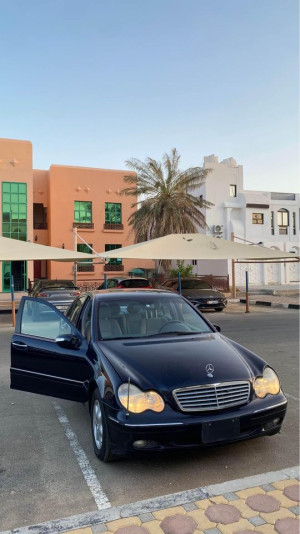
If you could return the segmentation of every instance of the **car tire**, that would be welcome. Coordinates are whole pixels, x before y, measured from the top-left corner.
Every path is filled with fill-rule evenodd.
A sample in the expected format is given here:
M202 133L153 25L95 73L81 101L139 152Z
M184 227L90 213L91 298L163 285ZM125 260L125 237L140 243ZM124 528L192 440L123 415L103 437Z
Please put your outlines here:
M108 427L105 415L101 398L98 390L96 389L93 394L91 405L91 425L92 435L94 450L96 455L101 461L106 462L112 462L115 458L111 450L110 440L108 431Z
M224 308L215 308L215 311L218 312L222 312Z

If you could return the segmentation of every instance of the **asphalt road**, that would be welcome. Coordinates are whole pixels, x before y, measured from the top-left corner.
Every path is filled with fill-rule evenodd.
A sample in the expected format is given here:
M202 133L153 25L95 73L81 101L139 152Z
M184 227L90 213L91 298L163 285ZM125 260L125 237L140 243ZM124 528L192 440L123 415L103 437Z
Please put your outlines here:
M210 320L220 325L223 334L243 344L266 359L277 370L289 402L288 412L281 434L224 447L154 456L146 459L121 460L111 464L103 464L97 460L93 452L89 416L87 408L76 403L10 390L9 385L9 347L12 330L9 316L0 316L0 531L97 510L97 496L108 500L106 505L117 506L149 498L270 471L291 467L299 463L298 415L299 397L299 339L298 335L299 313L295 310L253 307L250 314L246 314L243 306L237 303L222 313L206 313Z

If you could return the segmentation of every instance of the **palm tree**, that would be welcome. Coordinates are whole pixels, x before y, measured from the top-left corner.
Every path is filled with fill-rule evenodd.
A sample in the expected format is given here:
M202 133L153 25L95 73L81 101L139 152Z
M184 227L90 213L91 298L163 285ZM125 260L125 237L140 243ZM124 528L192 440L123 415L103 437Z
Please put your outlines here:
M199 227L206 228L205 217L201 211L202 208L208 208L214 204L198 196L194 196L193 192L202 185L207 175L210 170L199 167L189 168L183 171L179 169L180 156L174 147L170 155L164 154L162 163L148 157L145 162L133 158L126 161L126 165L137 174L124 176L125 182L130 186L122 190L123 194L137 197L137 201L132 204L132 208L137 208L129 217L128 222L134 233L136 242L141 242L175 233L195 233ZM171 262L160 262L165 267Z

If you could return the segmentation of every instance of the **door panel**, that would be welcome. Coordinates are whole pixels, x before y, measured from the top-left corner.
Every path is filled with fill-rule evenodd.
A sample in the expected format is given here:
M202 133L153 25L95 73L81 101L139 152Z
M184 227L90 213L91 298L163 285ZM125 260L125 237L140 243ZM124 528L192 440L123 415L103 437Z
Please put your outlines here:
M94 373L93 365L86 355L88 344L78 330L69 322L67 318L50 303L28 297L23 297L18 313L16 330L12 338L11 351L11 388L82 402L88 401L88 384ZM72 348L64 348L58 345L55 339L63 334L72 334L81 339L81 345L78 349Z

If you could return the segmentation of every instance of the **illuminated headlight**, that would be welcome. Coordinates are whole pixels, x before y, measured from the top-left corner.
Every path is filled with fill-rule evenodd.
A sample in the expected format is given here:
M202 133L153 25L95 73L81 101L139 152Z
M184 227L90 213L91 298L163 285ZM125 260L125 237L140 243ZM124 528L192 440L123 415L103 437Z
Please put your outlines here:
M276 374L270 367L266 367L263 372L263 376L256 378L254 384L254 388L256 396L260 398L264 398L268 394L272 394L274 395L279 393L280 389L280 385L279 380Z
M137 387L131 384L124 383L119 387L118 392L118 396L121 403L124 408L130 412L135 413L139 413L143 412L147 410L151 410L155 412L162 412L165 406L164 402L162 398L159 394L154 391L150 391L144 392Z

